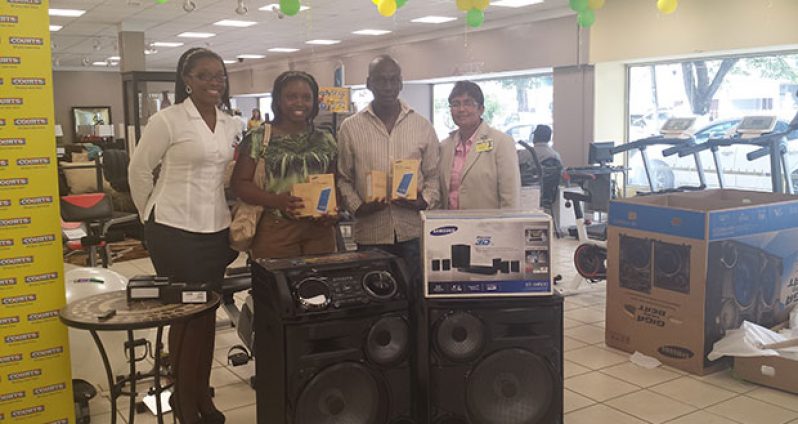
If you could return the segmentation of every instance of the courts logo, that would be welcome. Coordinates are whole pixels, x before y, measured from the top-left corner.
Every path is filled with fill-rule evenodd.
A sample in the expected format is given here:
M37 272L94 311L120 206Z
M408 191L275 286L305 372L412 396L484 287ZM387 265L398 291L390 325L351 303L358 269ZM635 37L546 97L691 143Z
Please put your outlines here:
M7 159L0 159L0 167L7 167L9 162L8 161Z
M19 127L34 126L38 126L47 125L48 121L47 118L18 118L14 119L14 125Z
M33 331L35 332L21 333L22 334L9 335L4 338L5 343L8 344L33 340L39 339L40 335L38 331Z
M25 391L18 391L16 392L12 392L8 393L0 394L0 403L12 400L24 398L25 396Z
M0 98L0 106L16 106L23 105L23 102L24 103L22 98Z
M0 219L0 227L9 227L23 225L28 225L32 222L30 217L18 217L16 218Z
M4 118L0 118L0 126L5 126L6 124L6 120Z
M0 187L1 187L23 186L28 184L28 178L12 178L8 179L0 179Z
M35 406L25 408L11 411L11 418L20 418L45 412L44 404Z
M22 244L27 246L37 244L48 243L52 242L56 240L56 236L53 234L46 234L44 235L26 237L22 238Z
M9 44L17 46L44 46L44 39L40 37L24 37L11 36L9 39Z
M10 4L29 5L40 5L42 4L42 0L8 0L6 1Z
M12 324L16 324L20 322L19 320L19 316L11 316L7 317L0 317L0 326Z
M33 256L21 256L23 257L0 258L0 266L9 266L16 265L29 264L34 263Z
M2 298L0 301L3 305L15 305L27 303L31 303L36 301L37 297L35 294L26 294L24 295L13 296Z
M64 350L63 346L57 346L37 351L33 351L29 354L31 359L39 359L51 357L56 356L62 354Z
M53 204L53 196L38 196L36 197L31 197L21 198L18 203L22 206L32 206L46 204Z
M19 362L23 360L23 356L24 355L16 353L18 354L13 354L0 357L0 366L1 366L14 363Z
M44 320L54 318L58 316L58 310L51 310L53 311L48 311L28 314L27 317L28 322L32 322Z
M37 396L65 390L66 384L62 382L41 387L35 388L32 391L33 395Z
M14 245L14 240L12 239L0 239L0 248L11 247L15 246Z
M0 24L16 24L20 21L19 20L18 16L10 15L0 15Z
M0 207L7 207L12 205L12 201L9 199L0 199Z
M7 146L24 146L26 143L26 139L24 138L0 138L0 147ZM3 120L2 121L4 126L5 121Z
M4 56L0 57L0 65L17 65L21 64L21 59L20 57L10 56Z
M43 78L12 78L11 81L13 86L42 86L46 85L46 80Z
M16 277L8 277L10 278L6 278L0 279L0 287L7 287L14 286L18 283Z
M21 167L30 166L50 165L50 158L46 157L33 157L31 158L20 158L16 160L16 164Z
M58 278L58 272L48 272L50 273L45 273L27 276L24 279L27 284L37 283L45 281L49 281L54 280Z

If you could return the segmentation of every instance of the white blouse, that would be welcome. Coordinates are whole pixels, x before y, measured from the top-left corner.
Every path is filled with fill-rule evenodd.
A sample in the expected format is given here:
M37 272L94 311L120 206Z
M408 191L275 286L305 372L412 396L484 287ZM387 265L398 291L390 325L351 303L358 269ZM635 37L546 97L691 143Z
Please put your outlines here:
M211 131L190 98L183 102L166 108L151 117L132 156L129 167L129 182L133 201L144 223L155 208L155 222L191 232L210 233L223 230L230 225L231 216L224 194L223 177L226 166L233 159L234 145L240 132L240 122L217 108L215 130ZM158 179L154 183L153 170L161 163Z

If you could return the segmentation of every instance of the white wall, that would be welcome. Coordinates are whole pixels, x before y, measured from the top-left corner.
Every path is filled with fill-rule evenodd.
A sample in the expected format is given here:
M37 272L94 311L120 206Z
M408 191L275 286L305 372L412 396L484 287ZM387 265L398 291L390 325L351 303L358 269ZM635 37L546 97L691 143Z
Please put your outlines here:
M400 94L401 99L408 103L411 108L413 108L415 112L420 114L432 122L433 114L433 84L404 84L403 90Z

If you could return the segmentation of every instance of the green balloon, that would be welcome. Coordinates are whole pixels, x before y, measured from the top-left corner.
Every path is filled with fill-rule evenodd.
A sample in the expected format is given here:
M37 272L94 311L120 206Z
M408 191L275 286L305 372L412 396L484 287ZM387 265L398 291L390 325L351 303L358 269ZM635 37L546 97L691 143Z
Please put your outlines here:
M407 3L407 0L396 0L397 8L401 8L402 7Z
M477 28L481 26L484 20L484 12L476 8L471 8L467 13L467 25L473 28Z
M156 3L159 4L164 4L169 0L156 0Z
M595 15L592 9L589 9L579 12L577 19L578 23L581 27L588 28L594 24L595 20Z
M280 6L280 11L284 14L288 16L294 16L299 12L300 8L300 4L299 0L280 0L279 4Z
M569 4L571 9L577 12L581 12L587 10L589 10L589 4L588 0L569 0Z

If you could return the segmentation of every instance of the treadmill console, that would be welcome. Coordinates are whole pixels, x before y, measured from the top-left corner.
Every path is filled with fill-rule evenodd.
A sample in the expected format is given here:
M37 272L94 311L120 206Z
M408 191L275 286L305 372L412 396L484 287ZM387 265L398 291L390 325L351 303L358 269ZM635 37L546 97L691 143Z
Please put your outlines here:
M696 117L684 117L680 118L669 118L663 125L660 130L661 134L667 137L671 137L675 138L682 137L687 137L693 133L693 128L696 121Z
M759 136L770 133L774 130L777 122L777 116L745 116L737 126L736 131L739 134L744 138L750 138Z

